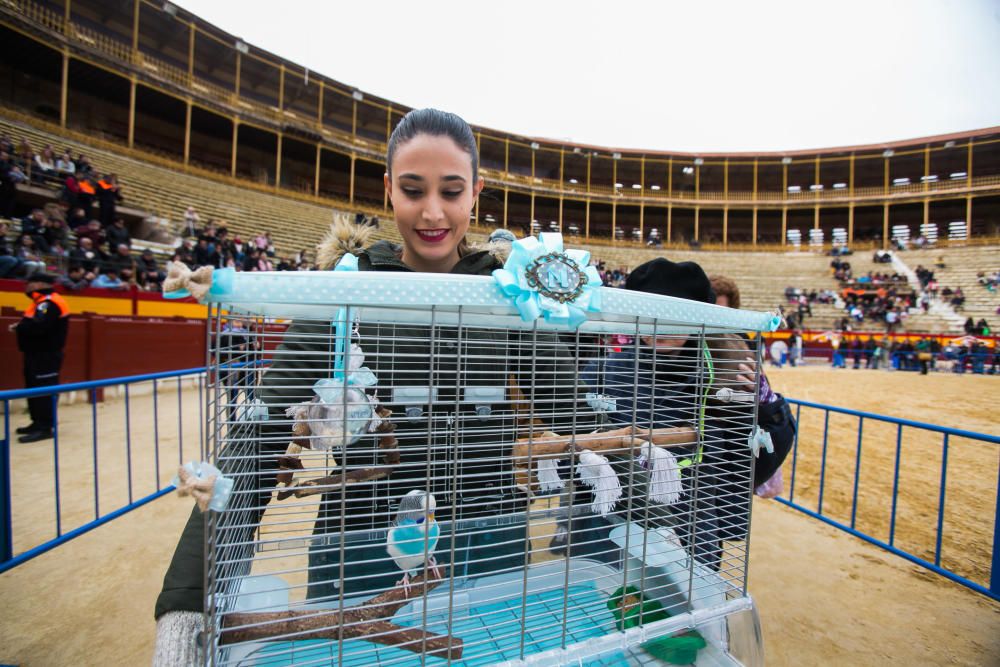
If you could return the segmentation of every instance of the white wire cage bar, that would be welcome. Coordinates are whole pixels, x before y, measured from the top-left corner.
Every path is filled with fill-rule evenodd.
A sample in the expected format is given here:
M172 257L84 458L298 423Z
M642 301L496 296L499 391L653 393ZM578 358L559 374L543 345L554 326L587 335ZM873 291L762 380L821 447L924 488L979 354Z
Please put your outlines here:
M517 664L659 665L686 660L700 664L754 664L760 657L759 630L746 588L755 413L762 353L753 334L769 327L770 316L605 288L603 309L572 332L522 320L509 304L477 302L481 281L467 289L419 275L420 291L442 295L437 304L396 293L385 301L379 274L326 274L334 288L309 295L297 278L255 276L254 297L217 298L210 311L209 459L236 484L225 510L206 512L206 663L213 665L462 665ZM472 305L456 302L460 291Z

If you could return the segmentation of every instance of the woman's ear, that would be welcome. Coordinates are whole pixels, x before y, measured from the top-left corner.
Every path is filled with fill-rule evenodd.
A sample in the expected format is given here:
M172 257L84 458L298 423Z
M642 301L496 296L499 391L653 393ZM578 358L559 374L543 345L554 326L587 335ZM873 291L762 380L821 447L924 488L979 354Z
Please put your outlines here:
M388 172L384 172L384 185L385 191L391 202L392 196L392 188L390 176Z
M484 178L480 176L477 181L473 189L473 200L475 201L478 197L483 189L485 184Z

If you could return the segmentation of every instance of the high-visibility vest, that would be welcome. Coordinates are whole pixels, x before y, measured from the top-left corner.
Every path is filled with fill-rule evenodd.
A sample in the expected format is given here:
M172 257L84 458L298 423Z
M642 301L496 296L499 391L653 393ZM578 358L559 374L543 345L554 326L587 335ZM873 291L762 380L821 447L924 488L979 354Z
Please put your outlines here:
M85 179L79 181L79 190L85 194L93 195L96 194L95 189L90 181Z
M70 309L68 304L62 295L54 292L46 295L42 295L42 298L33 300L32 304L24 311L24 316L28 318L33 318L39 304L46 301L53 303L60 309L60 317L66 317L70 315Z

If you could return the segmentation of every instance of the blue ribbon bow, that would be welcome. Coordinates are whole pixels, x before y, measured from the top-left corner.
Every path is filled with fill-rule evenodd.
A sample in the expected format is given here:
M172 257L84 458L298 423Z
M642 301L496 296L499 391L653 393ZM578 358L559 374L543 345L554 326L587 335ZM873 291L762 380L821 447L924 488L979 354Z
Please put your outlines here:
M601 306L600 288L601 282L597 268L589 266L590 252L582 250L564 250L562 235L558 233L540 233L539 238L529 237L514 242L509 256L503 268L493 271L493 276L502 292L512 299L523 320L528 323L542 316L548 323L569 329L576 329L587 320L586 312L600 312ZM553 286L561 288L579 287L577 294L562 301L554 297ZM566 284L574 268L583 285L576 286Z

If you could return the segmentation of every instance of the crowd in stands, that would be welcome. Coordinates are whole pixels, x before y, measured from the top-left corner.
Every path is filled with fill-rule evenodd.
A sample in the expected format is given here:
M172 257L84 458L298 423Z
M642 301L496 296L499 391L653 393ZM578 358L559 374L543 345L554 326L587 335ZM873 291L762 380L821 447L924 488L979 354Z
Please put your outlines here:
M603 260L598 260L595 265L601 278L603 285L609 287L623 288L630 272L628 268L623 266L613 269L609 269Z

